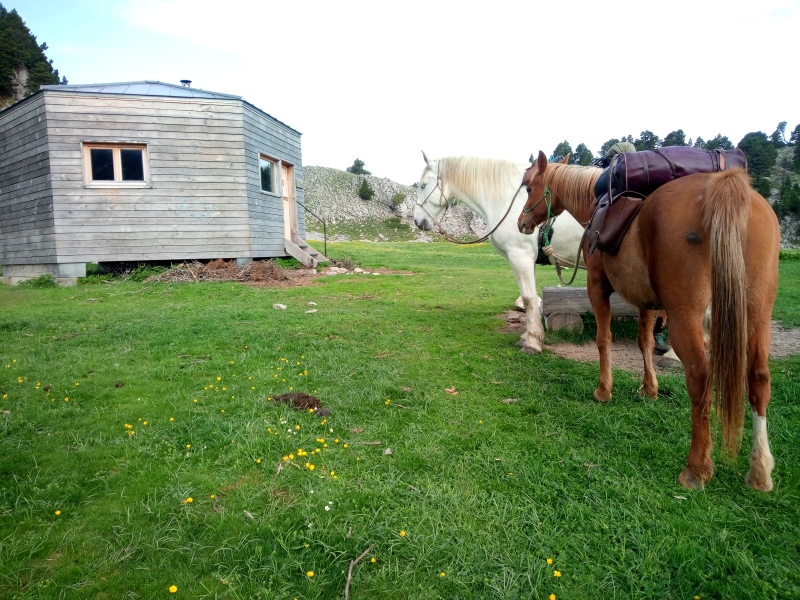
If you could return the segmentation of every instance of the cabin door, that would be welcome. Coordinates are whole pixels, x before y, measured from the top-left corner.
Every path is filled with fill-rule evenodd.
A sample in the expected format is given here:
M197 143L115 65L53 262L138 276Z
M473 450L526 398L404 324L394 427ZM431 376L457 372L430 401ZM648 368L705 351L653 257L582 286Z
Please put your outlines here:
M281 162L281 167L283 206L284 237L296 243L299 239L297 231L297 211L294 190L294 169L292 165Z

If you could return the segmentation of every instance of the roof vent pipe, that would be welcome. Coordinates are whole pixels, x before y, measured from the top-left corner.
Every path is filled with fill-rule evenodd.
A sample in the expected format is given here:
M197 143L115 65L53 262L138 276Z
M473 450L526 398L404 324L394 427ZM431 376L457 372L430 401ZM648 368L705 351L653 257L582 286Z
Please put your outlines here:
M193 81L186 79L180 80L180 82L184 87L190 87L190 85L192 82Z

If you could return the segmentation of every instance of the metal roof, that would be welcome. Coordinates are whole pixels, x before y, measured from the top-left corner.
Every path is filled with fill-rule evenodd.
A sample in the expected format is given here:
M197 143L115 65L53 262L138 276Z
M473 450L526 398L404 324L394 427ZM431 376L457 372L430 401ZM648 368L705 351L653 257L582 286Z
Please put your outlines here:
M71 85L43 85L41 89L57 91L92 93L156 96L202 98L237 100L243 100L242 96L238 96L203 90L196 88L154 81L141 81L95 84Z

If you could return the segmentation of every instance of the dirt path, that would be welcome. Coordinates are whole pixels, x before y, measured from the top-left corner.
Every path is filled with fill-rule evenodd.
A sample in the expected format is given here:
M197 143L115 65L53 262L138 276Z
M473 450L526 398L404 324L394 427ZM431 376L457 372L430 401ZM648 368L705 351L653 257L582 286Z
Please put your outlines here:
M770 355L773 358L783 358L793 355L800 355L800 328L792 329L784 329L777 323L772 321L772 334L773 338ZM614 367L638 373L643 373L642 357L636 342L627 340L614 342L612 346L612 363ZM581 346L565 343L561 343L553 345L545 345L545 349L553 352L558 356L568 359L586 362L599 362L596 344L592 342ZM516 311L509 311L502 316L507 323L503 330L509 332L521 332L525 326L524 313ZM654 355L654 365L659 373L682 370L681 362Z

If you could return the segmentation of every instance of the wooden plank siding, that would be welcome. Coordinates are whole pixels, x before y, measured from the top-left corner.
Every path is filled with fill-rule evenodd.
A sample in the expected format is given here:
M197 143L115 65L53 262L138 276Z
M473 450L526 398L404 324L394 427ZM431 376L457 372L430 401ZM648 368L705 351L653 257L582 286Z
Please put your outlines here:
M66 262L96 261L179 260L190 258L235 258L252 256L249 234L241 102L234 100L126 96L46 92L48 116L48 138L57 169L52 178L59 255ZM147 143L150 177L147 187L94 188L84 184L84 169L81 142L138 142Z
M4 111L0 116L0 259L3 264L30 264L55 262L56 242L48 146L46 116L44 97L39 95Z
M46 89L0 114L0 264L63 263L268 257L285 256L282 197L261 192L258 158L261 153L293 165L296 180L302 180L302 159L299 133L240 99L147 96ZM83 142L147 144L149 180L141 186L102 187L86 185ZM298 231L305 235L304 209L298 206ZM297 186L296 199L303 203L302 185Z
M259 163L259 154L265 154L271 158L289 163L294 167L295 179L302 178L302 160L299 133L292 130L268 115L245 103L243 107L243 127L250 231L254 257L270 257L286 255L283 245L284 229L282 196L262 192ZM301 237L305 238L304 210L298 206L297 216L298 232ZM295 194L298 201L303 202L302 189L298 189Z

